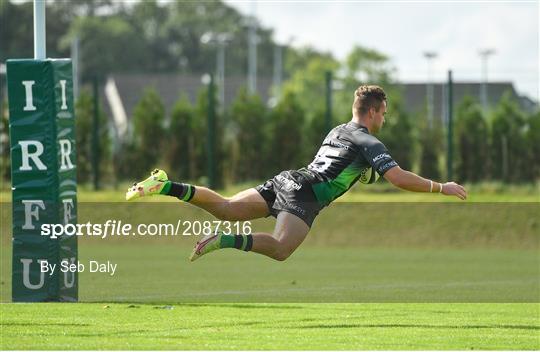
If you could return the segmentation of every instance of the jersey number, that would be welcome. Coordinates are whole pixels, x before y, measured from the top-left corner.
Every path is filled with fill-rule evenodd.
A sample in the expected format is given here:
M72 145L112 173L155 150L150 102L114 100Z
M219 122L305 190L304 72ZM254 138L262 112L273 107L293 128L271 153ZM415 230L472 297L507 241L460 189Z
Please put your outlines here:
M311 169L315 171L322 172L326 171L330 166L333 159L330 157L337 157L341 151L339 149L335 149L325 146L320 148L313 162L309 165L309 169Z

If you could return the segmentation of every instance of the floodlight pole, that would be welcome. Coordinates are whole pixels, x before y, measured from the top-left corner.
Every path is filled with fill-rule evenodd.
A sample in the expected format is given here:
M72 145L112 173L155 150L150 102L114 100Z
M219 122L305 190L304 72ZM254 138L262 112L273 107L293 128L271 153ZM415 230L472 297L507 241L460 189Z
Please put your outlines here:
M276 100L277 98L278 100L281 94L282 76L282 66L283 46L276 43L274 47L274 58L273 79L273 83Z
M34 58L38 60L44 60L46 57L46 41L45 10L46 0L34 0L33 4L34 16Z
M216 68L217 82L219 98L219 111L223 112L225 108L225 50L228 43L232 38L232 35L229 33L218 33L215 37L217 44L217 57Z
M489 103L488 96L488 64L487 66L489 56L495 54L495 49L484 49L479 51L479 54L481 58L482 66L482 71L481 94L481 102L485 112L488 108Z
M326 99L325 122L325 133L327 133L331 130L332 126L332 73L331 71L327 71L325 72L326 94Z
M212 74L210 76L210 81L208 85L208 100L207 123L207 165L208 181L208 185L211 189L215 189L217 184L216 173L215 143L216 130L216 123L214 93L214 78Z
M215 82L217 86L218 90L218 96L219 108L220 112L224 112L225 98L225 50L228 42L232 39L232 35L229 33L222 33L206 32L200 39L201 43L206 44L212 43L216 44L217 51L216 60Z
M79 40L78 36L75 36L72 41L71 46L71 55L73 71L73 94L75 102L78 98L79 94L79 86L80 78L79 74L80 70L79 59Z
M258 39L256 31L256 21L254 17L250 17L249 21L248 44L248 90L250 94L257 94L257 43Z
M447 91L448 95L447 98L448 99L447 103L448 107L447 112L448 114L447 119L448 123L447 134L447 180L451 181L453 177L453 85L452 72L450 69L448 72L448 81L447 85L448 87Z
M432 60L437 57L437 53L433 52L425 52L424 55L428 62L428 80L426 88L427 92L427 111L428 127L431 129L433 122L434 117L433 116L434 104L433 99L434 101L434 89L431 74L431 68Z
M217 51L216 74L216 78L218 89L219 109L222 113L224 109L225 99L225 43L218 40L217 45Z
M248 61L248 90L249 94L257 94L257 45L258 41L257 30L257 21L255 16L256 12L256 1L251 1L251 14L248 19Z
M283 82L283 73L284 57L286 54L288 46L290 47L294 39L293 37L290 37L287 43L283 44L275 43L274 50L274 62L273 75L274 97L276 101L280 99L281 95L282 88Z

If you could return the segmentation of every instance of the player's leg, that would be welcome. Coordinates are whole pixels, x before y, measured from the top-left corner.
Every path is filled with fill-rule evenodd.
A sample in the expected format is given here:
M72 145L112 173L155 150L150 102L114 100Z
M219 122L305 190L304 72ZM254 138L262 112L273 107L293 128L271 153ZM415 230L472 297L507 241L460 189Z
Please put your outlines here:
M262 254L279 261L283 261L289 257L304 240L310 228L304 221L297 216L286 212L280 212L277 217L277 221L273 234L263 233L255 233L251 235L226 235L222 233L218 233L211 236L207 236L197 243L189 259L193 261L203 255L218 249L229 248L234 248L246 251L251 251Z
M298 247L305 239L310 229L308 225L301 219L297 216L283 211L278 214L276 224L273 235L262 233L255 233L253 236L253 243L251 251L262 254L277 260L282 261L288 258Z
M249 189L241 192L230 198L225 197L205 187L198 186L170 181L163 170L156 169L152 172L150 177L145 180L135 184L130 188L126 194L126 199L131 200L145 196L162 195L169 195L197 206L207 211L221 220L238 221L248 220L267 216L269 213L268 205L262 196L254 189Z
M268 216L269 212L268 205L262 196L253 188L242 191L230 198L222 196L216 192L205 187L197 186L193 198L188 202L207 211L219 219L231 221L244 221Z

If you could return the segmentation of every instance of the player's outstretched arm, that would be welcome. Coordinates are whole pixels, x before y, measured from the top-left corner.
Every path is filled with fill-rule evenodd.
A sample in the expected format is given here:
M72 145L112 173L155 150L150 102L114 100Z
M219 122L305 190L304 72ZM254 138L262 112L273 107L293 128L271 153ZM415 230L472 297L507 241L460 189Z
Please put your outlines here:
M464 187L454 182L440 183L426 179L409 171L404 170L397 166L387 171L384 175L384 178L397 187L406 190L414 192L426 192L441 193L445 195L452 195L464 200L467 198L467 192Z

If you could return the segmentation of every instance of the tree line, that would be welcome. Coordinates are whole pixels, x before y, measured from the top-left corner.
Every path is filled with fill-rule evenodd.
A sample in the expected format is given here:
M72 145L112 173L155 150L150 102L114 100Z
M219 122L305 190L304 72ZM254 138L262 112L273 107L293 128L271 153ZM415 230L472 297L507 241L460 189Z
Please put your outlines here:
M285 169L296 169L307 165L313 158L327 132L322 111L310 109L300 95L289 87L275 107L271 108L257 95L249 95L246 89L241 89L231 106L216 115L215 155L218 186L249 182L259 182ZM180 96L167 117L161 98L153 88L147 89L134 109L127 138L122 144L112 138L110 121L103 109L99 109L98 126L100 167L100 177L117 182L143 178L154 166L166 169L172 179L207 184L208 136L208 88L203 86L193 104L184 96ZM540 177L540 112L528 113L521 110L510 94L506 94L495 108L486 113L478 102L469 96L455 104L453 174L458 182L501 181L507 183L536 182ZM379 137L402 168L416 171L425 177L443 180L446 176L446 129L439 120L430 128L424 115L411 116L402 109L399 96L395 92L389 98L389 114ZM93 174L93 157L96 150L92 135L93 123L93 97L89 90L82 90L75 107L76 125L78 182L91 183ZM9 181L9 138L2 138L2 178ZM336 116L334 112L333 125L348 122L351 113ZM7 106L2 115L2 130L8 132ZM348 108L352 104L352 93Z
M181 1L159 2L155 0L133 1L92 0L46 1L46 38L47 57L58 58L71 56L72 44L77 37L79 43L80 73L82 82L90 82L94 77L101 78L112 72L158 72L203 73L215 68L217 45L210 43L205 44L201 40L205 33L227 33L230 39L227 44L227 57L225 70L229 74L244 74L247 70L247 44L250 18L241 14L235 9L220 1ZM0 1L0 59L3 63L8 58L33 58L33 1L15 2L9 1ZM272 75L274 47L273 30L257 25L258 73L265 75ZM288 47L288 55L297 56L294 49ZM301 65L303 60L299 57L292 65ZM285 75L295 67L285 66ZM318 55L314 50L308 50L309 55Z
M295 92L287 91L275 107L270 108L256 95L249 95L245 89L240 91L230 108L217 115L215 140L218 186L261 181L284 169L296 169L307 165L312 159L326 134L323 114L317 114L309 121L307 110ZM147 89L137 105L132 116L132 129L129 140L113 153L106 131L106 124L102 124L103 171L119 180L136 180L142 178L155 166L167 169L172 179L207 184L207 163L207 128L208 90L202 88L194 105L184 96L180 97L167 118L162 101L154 89ZM501 181L511 183L534 182L540 178L540 111L530 115L520 110L508 93L490 113L484 113L480 104L469 96L456 104L454 143L455 149L453 164L455 179L460 182ZM419 117L413 118L395 106L379 136L401 167L418 171L425 177L444 180L446 176L446 130L440 122L429 128L425 118ZM89 181L90 173L91 148L86 125L90 116L91 100L86 92L77 104L79 181ZM351 115L334 118L334 125L347 122ZM390 100L390 105L399 104Z

